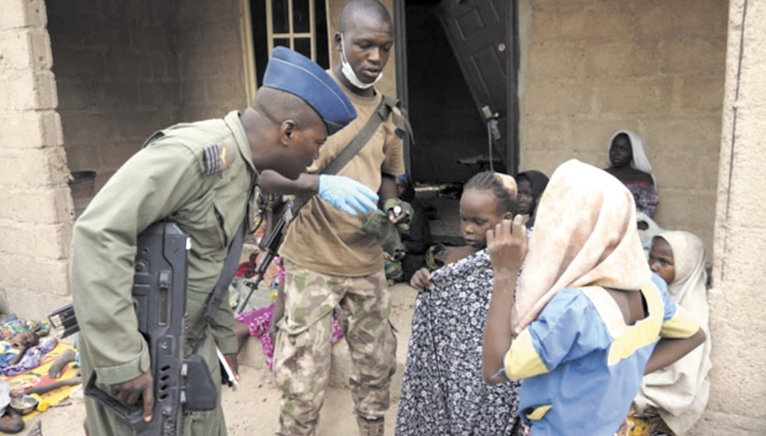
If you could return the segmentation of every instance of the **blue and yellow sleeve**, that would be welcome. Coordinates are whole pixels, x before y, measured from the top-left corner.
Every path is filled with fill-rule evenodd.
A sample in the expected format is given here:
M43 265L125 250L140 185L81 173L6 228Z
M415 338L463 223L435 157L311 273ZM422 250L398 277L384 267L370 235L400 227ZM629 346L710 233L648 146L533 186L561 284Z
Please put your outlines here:
M700 326L686 310L679 306L677 304L669 293L666 284L660 278L658 284L658 280L653 280L658 287L662 295L664 306L664 311L663 324L659 335L664 338L683 339L689 338L699 331Z
M538 376L552 371L563 363L580 358L596 349L606 349L612 339L599 315L590 301L580 289L566 289L559 292L548 304L538 319L528 326L513 342L504 359L504 366L507 376L511 379L516 380Z

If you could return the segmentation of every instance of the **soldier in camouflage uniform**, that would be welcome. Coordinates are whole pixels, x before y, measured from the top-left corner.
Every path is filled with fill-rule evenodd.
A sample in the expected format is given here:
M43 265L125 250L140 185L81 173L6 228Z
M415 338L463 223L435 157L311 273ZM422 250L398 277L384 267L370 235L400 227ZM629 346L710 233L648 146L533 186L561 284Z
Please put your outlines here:
M229 246L242 223L251 224L250 204L254 186L260 175L278 174L295 180L317 154L326 137L352 121L357 114L342 92L320 67L301 55L279 47L274 53L252 107L230 113L224 118L174 126L156 134L114 174L93 200L75 226L72 245L71 288L81 333L79 342L85 379L95 373L100 387L125 404L135 404L142 398L145 420L151 420L155 386L147 343L138 330L131 294L137 238L151 223L168 218L176 222L190 237L187 297L188 344L203 338L199 349L216 381L221 384L215 346L219 347L236 370L236 345L231 307L223 303L210 324L203 317L204 308L221 273ZM134 434L133 428L96 400L86 398L87 422L92 436L126 436ZM187 417L184 434L200 436L226 435L226 428L219 398L217 409L209 412L196 412ZM359 203L348 188L359 184L350 179L336 176L309 189L332 197L335 204ZM332 181L345 189L333 188Z
M390 402L389 384L395 369L396 338L389 322L390 300L384 269L383 251L376 237L358 232L368 217L345 214L328 205L326 200L315 197L306 203L290 226L281 249L286 271L284 318L279 321L275 353L275 376L282 393L279 436L314 435L330 374L331 321L333 312L337 313L348 344L353 365L350 383L360 430L363 435L383 435L383 419ZM329 139L312 168L295 183L285 181L285 185L295 186L295 194L301 194L298 186L327 176L317 174L356 137L376 111L383 97L373 86L380 78L393 44L392 24L389 12L378 0L353 0L344 7L334 42L342 60L330 73L353 103L358 115L358 119ZM364 147L337 173L358 181L380 194L382 202L397 197L395 178L404 172L402 137L404 133L392 115L382 122ZM402 117L395 107L393 115Z

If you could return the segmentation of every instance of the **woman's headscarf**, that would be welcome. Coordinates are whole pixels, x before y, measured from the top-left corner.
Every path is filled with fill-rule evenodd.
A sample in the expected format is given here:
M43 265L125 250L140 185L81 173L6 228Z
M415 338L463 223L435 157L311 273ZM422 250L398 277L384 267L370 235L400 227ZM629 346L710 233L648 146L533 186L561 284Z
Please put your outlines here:
M666 231L658 225L653 219L643 212L637 212L637 224L642 222L647 225L647 229L643 230L639 229L638 231L640 239L644 249L645 254L648 256L651 249L653 238L659 234Z
M656 179L644 148L644 144L642 138L636 133L630 130L618 130L609 140L607 152L607 159L609 166L613 166L610 155L611 148L614 140L619 134L625 134L628 136L632 150L632 158L630 163L631 167L648 174L652 177L655 189L658 187Z
M549 181L549 178L541 172L534 170L530 170L518 174L516 180L525 179L529 181L535 205L534 210L530 212L530 215L526 225L529 228L533 227L535 222L537 206L539 203L540 198L546 187Z
M539 314L556 293L564 288L596 285L629 291L638 290L651 280L651 272L646 261L636 226L636 214L633 196L619 180L602 170L574 159L562 164L554 173L538 205L534 236L529 243L529 250L523 266L516 298L516 317L511 321L514 332L519 332L537 318Z
M683 434L689 430L700 418L707 404L710 384L707 376L711 368L710 354L712 341L708 340L680 360L666 368L645 376L642 388L635 402L641 411L649 406L657 408L662 418L675 433ZM705 267L706 259L704 245L701 240L689 232L677 231L667 231L654 238L662 238L671 246L675 268L675 278L669 286L669 292L679 306L684 308L700 325L704 332L709 335L709 312L707 300L707 275Z

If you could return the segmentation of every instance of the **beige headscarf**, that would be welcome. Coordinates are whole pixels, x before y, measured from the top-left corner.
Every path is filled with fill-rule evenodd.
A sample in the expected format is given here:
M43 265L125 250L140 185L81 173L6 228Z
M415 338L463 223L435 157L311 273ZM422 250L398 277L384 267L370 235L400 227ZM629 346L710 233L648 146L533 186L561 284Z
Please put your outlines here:
M698 347L671 366L645 376L642 389L635 401L637 407L642 410L649 406L657 408L662 418L675 433L682 434L688 431L700 418L707 404L710 385L708 375L711 368L711 342L708 338L703 345ZM706 284L707 279L705 251L703 242L691 233L679 231L662 232L658 237L666 240L672 248L675 268L675 279L669 287L669 292L679 306L684 308L700 325L704 332L709 335L709 314Z
M596 285L625 290L638 290L652 279L637 231L635 206L633 196L621 182L604 171L576 160L570 160L559 167L554 173L539 203L534 233L522 271L516 301L517 318L512 320L512 328L518 333L535 319L557 292L565 288Z

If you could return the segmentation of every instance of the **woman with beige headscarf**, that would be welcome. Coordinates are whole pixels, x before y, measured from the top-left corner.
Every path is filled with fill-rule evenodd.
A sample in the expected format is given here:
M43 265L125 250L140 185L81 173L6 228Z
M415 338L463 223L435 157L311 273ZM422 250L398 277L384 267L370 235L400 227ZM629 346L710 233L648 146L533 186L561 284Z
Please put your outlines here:
M629 190L614 177L592 166L573 160L560 166L553 175L539 204L535 229L516 294L516 276L526 253L526 234L520 220L505 221L487 234L495 280L484 340L484 378L490 384L522 379L520 411L532 435L607 435L616 433L625 421L632 402L640 388L643 375L674 362L704 341L705 333L669 296L664 281L649 270L637 232L635 206Z
M664 423L676 434L684 434L699 420L707 404L710 384L708 374L711 368L710 352L711 348L710 340L701 345L676 363L644 377L642 389L634 402L640 417L651 424L657 421L650 419L658 414ZM682 231L666 231L655 237L649 260L650 268L669 284L669 293L676 300L677 304L691 314L705 332L709 335L709 312L707 298L707 278L705 248L701 240L691 233ZM652 427L663 428L659 422Z

